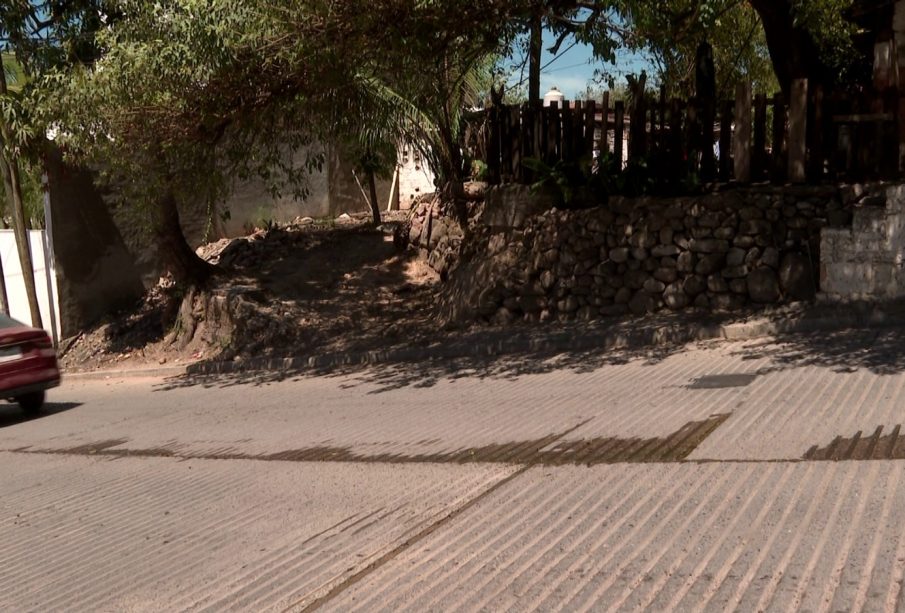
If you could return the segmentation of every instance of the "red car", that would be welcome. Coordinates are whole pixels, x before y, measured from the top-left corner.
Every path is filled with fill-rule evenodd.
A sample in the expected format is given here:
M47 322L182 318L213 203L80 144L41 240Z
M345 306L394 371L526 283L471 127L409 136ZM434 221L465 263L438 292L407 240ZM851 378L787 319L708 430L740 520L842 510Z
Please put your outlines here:
M45 331L27 326L0 313L0 398L5 398L18 403L26 412L37 412L43 407L46 390L60 384L61 376L53 343Z

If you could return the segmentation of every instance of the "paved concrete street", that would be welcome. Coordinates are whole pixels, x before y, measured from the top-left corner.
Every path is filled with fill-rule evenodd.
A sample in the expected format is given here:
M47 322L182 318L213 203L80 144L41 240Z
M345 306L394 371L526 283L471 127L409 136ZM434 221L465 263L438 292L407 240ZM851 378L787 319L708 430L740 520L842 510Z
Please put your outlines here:
M202 378L71 379L52 393L46 415L28 421L13 405L0 407L0 611L604 610L905 611L905 409L905 332L869 331L622 353L585 353L381 366L358 372L307 374L283 379L272 374Z

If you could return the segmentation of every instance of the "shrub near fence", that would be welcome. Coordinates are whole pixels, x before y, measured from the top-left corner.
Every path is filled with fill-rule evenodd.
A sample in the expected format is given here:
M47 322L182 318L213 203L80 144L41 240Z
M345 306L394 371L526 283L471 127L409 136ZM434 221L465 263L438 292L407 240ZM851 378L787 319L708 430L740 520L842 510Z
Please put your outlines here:
M820 88L809 88L807 80L796 80L787 101L781 94L752 96L750 85L739 85L735 101L668 100L662 90L658 98L647 94L632 105L623 100L610 101L610 94L604 94L602 102L588 101L565 102L544 107L540 102L516 106L501 106L488 109L485 125L486 161L490 183L530 183L537 177L525 160L536 160L549 167L570 165L589 175L603 171L622 171L635 165L644 165L650 174L671 184L719 181L793 183L901 178L905 143L905 98L900 98L897 89L853 93L835 92L829 95Z

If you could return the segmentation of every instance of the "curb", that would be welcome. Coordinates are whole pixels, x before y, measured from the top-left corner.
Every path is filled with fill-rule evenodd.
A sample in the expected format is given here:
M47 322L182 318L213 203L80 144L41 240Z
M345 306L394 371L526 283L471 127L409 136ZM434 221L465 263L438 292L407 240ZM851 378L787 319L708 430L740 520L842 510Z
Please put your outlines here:
M671 324L649 329L627 329L579 336L573 332L557 332L533 339L513 338L493 342L473 343L462 341L425 348L403 348L351 353L337 353L303 357L249 359L238 362L212 362L189 365L186 369L186 375L212 375L262 371L293 371L445 359L496 357L509 354L596 350L609 351L650 348L714 340L741 341L777 335L836 331L867 328L874 329L905 327L905 316L888 314L882 311L864 312L858 308L845 314L777 321L765 319L727 324Z
M67 380L80 380L84 381L118 379L148 377L170 377L181 376L187 374L187 366L169 367L149 368L114 370L100 370L85 372L76 372L68 373L64 371L62 376Z
M402 347L356 352L339 352L316 355L279 358L255 358L238 361L204 362L180 366L119 370L109 370L64 374L69 380L102 380L147 377L209 376L257 372L292 372L422 361L498 357L511 354L544 353L597 350L604 351L637 350L715 340L742 341L778 335L865 329L905 328L905 311L892 313L874 305L853 303L827 314L783 318L781 314L728 324L684 322L644 328L632 328L632 321L609 330L573 330L541 332L537 338L514 337L493 341L475 342L468 339L438 344L427 347Z

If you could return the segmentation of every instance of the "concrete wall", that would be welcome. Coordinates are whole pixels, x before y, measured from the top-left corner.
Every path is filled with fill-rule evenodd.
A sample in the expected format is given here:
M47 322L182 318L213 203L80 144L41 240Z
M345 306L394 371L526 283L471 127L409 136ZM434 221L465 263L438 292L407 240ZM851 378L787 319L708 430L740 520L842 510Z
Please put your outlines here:
M435 176L417 150L409 144L400 150L397 170L399 179L399 207L402 211L411 209L416 199L423 195L435 192L436 188L434 184Z
M832 299L891 299L905 296L905 185L885 189L881 194L866 197L860 206L855 209L853 222L851 228L825 229L822 234L821 255L821 289L825 297Z
M247 234L247 228L259 227L267 221L287 223L298 217L310 216L316 218L329 217L332 212L331 208L328 173L328 165L324 165L324 171L311 173L308 178L309 196L303 200L298 200L291 194L282 195L276 198L269 192L264 180L252 179L237 186L227 201L220 206L220 211L228 211L229 217L226 221L222 221L216 238L241 236ZM300 160L306 153L302 152L296 155Z
M33 261L36 290L44 328L53 339L61 338L61 329L59 317L58 291L53 260L48 254L44 231L30 231L29 235L30 249ZM9 303L11 317L28 325L32 325L31 317L25 289L25 285L13 230L0 230L0 255Z
M127 245L111 211L96 188L91 173L65 166L57 152L48 155L47 168L50 192L50 215L48 226L52 231L60 310L60 330L62 338L70 337L109 313L133 305L144 292L142 277L153 274L153 270L142 269Z
M341 148L329 145L324 152L326 159L323 171L312 173L308 179L308 196L301 201L289 194L274 198L262 180L251 180L238 186L221 209L229 212L229 219L218 222L215 238L242 236L247 234L247 230L269 221L287 224L300 217L325 218L334 218L344 213L369 212L369 206L356 179L352 165L343 155ZM385 210L390 195L391 181L379 180L377 185L380 208ZM365 176L358 176L366 193L368 189Z
M98 189L93 173L64 164L58 151L48 155L47 168L50 192L50 215L59 289L62 338L70 337L108 315L134 305L148 287L156 283L161 273L158 248L151 233L148 211L127 206L113 207ZM302 202L289 197L273 198L262 181L251 181L240 186L229 200L219 209L230 211L229 219L223 221L218 214L213 219L205 202L180 203L181 224L187 240L193 248L216 238L244 235L246 227L253 227L269 220L286 223L300 217L329 217L370 210L349 164L338 148L329 148L323 172L311 174L310 195ZM390 185L389 181L379 181L378 196L383 210L389 197Z
M371 210L362 191L369 195L369 189L366 176L354 173L354 166L343 153L342 149L334 146L329 149L328 164L329 180L329 216L335 217L343 213L365 212ZM391 190L391 180L377 179L377 197L380 210L386 210Z

